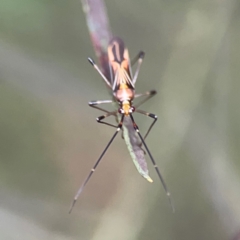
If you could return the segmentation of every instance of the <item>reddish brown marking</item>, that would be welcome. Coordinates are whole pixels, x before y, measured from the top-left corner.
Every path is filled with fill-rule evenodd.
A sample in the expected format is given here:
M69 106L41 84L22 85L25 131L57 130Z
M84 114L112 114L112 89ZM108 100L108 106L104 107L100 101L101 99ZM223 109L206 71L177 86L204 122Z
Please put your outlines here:
M120 38L116 37L110 41L108 48L108 54L109 62L111 66L113 69L114 74L116 74L116 71L120 68L121 68L125 69L129 76L132 76L130 75L129 62L129 56L128 51L125 47L123 42Z
M119 64L123 61L125 57L124 58L125 47L123 42L120 38L116 37L110 41L108 48L108 51L109 61L114 61L119 63Z
M121 67L123 67L128 73L129 71L129 64L127 60L123 60L121 63Z

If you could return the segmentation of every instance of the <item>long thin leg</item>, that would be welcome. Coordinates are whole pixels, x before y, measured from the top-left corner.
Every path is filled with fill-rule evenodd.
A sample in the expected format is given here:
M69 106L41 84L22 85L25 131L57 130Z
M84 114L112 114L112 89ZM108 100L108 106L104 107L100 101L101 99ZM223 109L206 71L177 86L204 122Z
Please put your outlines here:
M137 108L145 102L157 94L157 91L155 90L151 90L149 91L148 91L144 93L136 94L135 97L136 98L144 96L145 96L147 97L135 105L135 108Z
M145 135L144 137L144 141L145 140L151 130L153 126L156 122L158 118L157 115L143 111L139 109L137 109L134 111L149 117L153 119L153 121L151 125L149 126L148 130Z
M115 138L120 130L121 130L123 122L124 116L123 114L120 122L121 123L119 123L115 133L114 134L110 140L100 156L91 170L89 174L77 192L72 203L71 207L69 211L70 214L79 196L82 192L87 183L96 169L101 160L104 155Z
M107 103L111 103L114 101L112 100L99 100L95 101L91 101L87 104L89 104L89 106L104 112L109 113L109 111L97 106L98 105Z
M111 88L111 86L110 82L104 75L96 64L93 59L89 58L88 59L88 60L91 64L98 72L101 76L109 88Z
M123 133L124 129L122 127L121 132L121 136L123 140L124 138L124 134ZM116 122L119 123L119 120L116 113L115 118Z
M145 53L144 52L140 52L138 55L137 66L135 73L132 80L132 81L134 85L136 81L139 73L140 67L142 63L142 61L144 57Z
M92 101L88 103L90 107L92 107L101 111L105 112L106 114L97 118L96 117L96 121L100 123L105 124L112 127L116 128L118 127L114 125L106 122L103 122L102 120L107 117L113 115L113 116L117 116L116 113L117 113L116 111L110 112L109 111L99 107L96 105L107 103L111 103L114 101L110 100L99 100L97 101Z
M139 57L142 53L145 54L143 51L140 51L131 61L131 66L132 66L138 61Z
M157 120L157 116L154 114L143 111L139 109L137 109L137 108L152 97L156 95L157 92L154 90L150 90L152 91L148 91L144 93L138 94L135 95L135 98L137 98L142 96L146 96L146 98L141 101L137 104L135 106L136 110L134 111L137 112L152 118L154 119L152 123L149 128L144 137L144 141L145 140L151 130L153 126Z
M116 126L107 122L103 122L102 120L109 116L116 116L117 111L113 111L115 112L109 112L104 115L100 116L97 118L96 119L97 122L100 123L113 127L116 128L119 126Z
M140 138L149 156L152 162L155 169L162 184L167 196L169 200L169 202L173 212L175 211L174 208L173 203L172 205L171 195L163 178L157 165L144 140L141 134L140 133L139 129L133 118L132 113L130 116L133 123L133 126L135 130Z

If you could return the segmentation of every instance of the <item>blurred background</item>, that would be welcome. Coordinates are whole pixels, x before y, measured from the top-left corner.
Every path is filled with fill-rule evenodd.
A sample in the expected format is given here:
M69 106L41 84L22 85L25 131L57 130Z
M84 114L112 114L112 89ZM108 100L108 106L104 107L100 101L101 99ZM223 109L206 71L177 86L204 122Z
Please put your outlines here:
M199 239L239 239L240 227L240 113L239 109L240 65L240 2L235 0L150 1L124 0L105 1L113 32L124 39L133 58L141 49L146 52L137 84L137 92L156 89L158 94L140 108L158 115L159 119L147 140L148 146L156 160L172 194L176 211L172 213L163 189L148 158L148 164L154 183L150 184L137 173L123 141L119 135L112 145L69 216L68 209L78 188L113 134L113 129L96 123L95 118L102 113L88 107L88 101L110 98L103 82L87 60L89 56L96 59L90 39L80 1L47 0L2 0L0 10L0 211L0 238L12 240L55 239L61 240L88 239L120 240ZM152 120L136 114L136 119L141 131L145 132Z

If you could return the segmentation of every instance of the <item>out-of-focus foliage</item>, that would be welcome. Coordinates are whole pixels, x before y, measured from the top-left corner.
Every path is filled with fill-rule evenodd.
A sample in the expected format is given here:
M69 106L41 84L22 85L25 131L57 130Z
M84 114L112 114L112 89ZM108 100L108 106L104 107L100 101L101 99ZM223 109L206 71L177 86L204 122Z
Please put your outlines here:
M209 1L205 0L181 1L176 0L168 1L106 1L107 8L113 32L124 39L133 58L139 50L144 50L146 54L137 84L137 93L156 88L159 94L140 108L158 114L159 120L146 141L160 168L173 196L176 212L172 214L162 188L149 161L149 166L154 183L149 184L137 174L123 141L120 136L116 139L76 205L72 214L68 216L68 208L76 190L91 168L113 133L113 129L97 124L94 119L102 113L88 108L87 101L110 98L100 78L87 61L87 57L94 55L80 1L28 0L2 0L0 10L0 183L1 188L0 215L0 239L7 239L132 239L232 239L240 230L240 163L240 125L239 97L240 55L240 6L237 0ZM143 133L151 122L148 118L135 115Z
M25 190L32 191L37 195L41 192L46 190L50 193L59 180L56 177L57 168L53 164L49 153L48 144L49 142L44 140L47 137L51 138L51 127L44 111L36 100L34 100L25 92L20 93L14 89L7 87L2 83L0 91L1 99L0 106L2 115L0 124L1 136L0 150L1 160L0 162L1 166L1 183L8 185L25 192Z

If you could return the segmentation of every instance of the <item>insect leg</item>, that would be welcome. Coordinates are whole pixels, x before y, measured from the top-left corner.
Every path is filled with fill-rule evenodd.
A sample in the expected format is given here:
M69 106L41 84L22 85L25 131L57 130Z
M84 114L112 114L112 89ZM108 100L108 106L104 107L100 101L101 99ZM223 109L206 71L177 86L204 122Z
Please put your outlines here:
M121 136L123 140L124 138L124 129L122 127L121 132ZM116 113L115 118L116 122L119 123L119 120Z
M135 97L136 98L144 96L146 97L141 101L135 105L135 108L137 108L145 102L149 100L151 98L157 94L157 91L155 90L152 90L148 91L144 93L136 94Z
M111 86L110 82L105 76L96 64L93 59L89 58L88 59L88 60L91 64L97 71L101 76L109 88L111 88Z
M114 101L110 100L100 100L96 101L90 101L89 104L88 102L89 106L104 112L109 113L109 111L104 109L100 107L98 107L98 105L106 103L111 103Z
M145 140L151 130L153 126L157 120L157 116L154 114L143 111L139 109L136 108L138 107L148 100L155 95L156 95L157 92L154 90L150 90L152 91L148 91L144 93L138 94L134 97L136 98L137 97L146 96L146 98L141 101L137 104L135 106L136 110L134 111L137 112L147 116L153 118L153 121L144 137L144 141Z
M113 115L117 117L116 112L117 111L109 112L109 111L97 106L97 105L107 103L111 103L114 101L110 100L101 100L99 101L92 101L88 103L90 107L92 107L101 111L105 112L106 114L97 118L96 120L97 122L105 124L109 126L117 128L115 127L118 127L114 125L106 122L104 122L100 121L107 117Z
M107 122L101 121L104 119L109 116L116 116L117 111L112 111L114 112L109 112L104 115L97 117L96 120L99 124L100 123L116 128L119 126L116 126Z
M153 126L156 122L158 118L157 115L150 113L137 109L134 111L149 117L153 119L153 121L149 127L147 132L146 133L144 137L144 141L145 140L151 130Z
M92 175L95 171L102 158L115 138L120 130L121 130L124 118L124 116L123 114L120 122L117 127L116 131L110 140L100 156L91 170L89 174L81 186L78 190L75 196L70 209L69 212L70 214L79 196L82 192L84 188L88 182Z
M162 184L168 198L173 212L175 211L174 208L173 203L172 205L171 195L164 180L156 163L144 140L141 134L140 133L139 129L133 118L132 113L130 116L133 123L133 126L134 128L141 140L150 158L156 171L159 178Z
M131 66L132 66L138 61L139 57L139 56L143 54L143 55L146 54L142 51L141 51L137 54L138 55L134 57L131 61Z
M136 81L139 73L140 67L142 63L145 53L141 51L142 52L139 52L137 59L137 67L132 80L132 81L134 85Z

